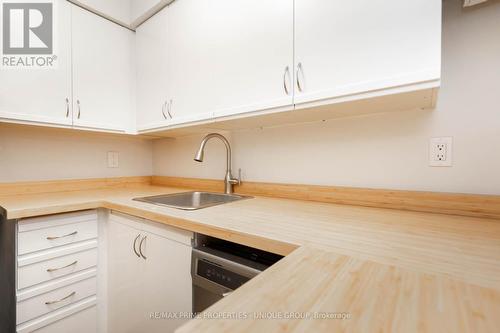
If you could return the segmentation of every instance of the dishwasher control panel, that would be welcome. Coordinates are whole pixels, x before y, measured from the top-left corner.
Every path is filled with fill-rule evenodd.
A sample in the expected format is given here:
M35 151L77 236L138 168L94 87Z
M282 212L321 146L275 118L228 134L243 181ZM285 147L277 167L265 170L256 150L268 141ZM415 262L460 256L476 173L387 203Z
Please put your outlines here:
M223 268L208 261L202 259L198 261L197 266L197 270L196 274L204 278L227 288L232 290L236 289L251 279L249 278Z

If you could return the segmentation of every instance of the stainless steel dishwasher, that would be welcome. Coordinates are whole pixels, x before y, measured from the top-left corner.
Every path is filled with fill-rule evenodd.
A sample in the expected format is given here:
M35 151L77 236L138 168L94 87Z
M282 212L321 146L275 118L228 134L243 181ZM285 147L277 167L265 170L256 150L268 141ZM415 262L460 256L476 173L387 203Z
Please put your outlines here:
M204 310L236 289L284 257L279 255L212 237L196 234L192 256L192 266L191 271L193 283L193 312L198 313Z

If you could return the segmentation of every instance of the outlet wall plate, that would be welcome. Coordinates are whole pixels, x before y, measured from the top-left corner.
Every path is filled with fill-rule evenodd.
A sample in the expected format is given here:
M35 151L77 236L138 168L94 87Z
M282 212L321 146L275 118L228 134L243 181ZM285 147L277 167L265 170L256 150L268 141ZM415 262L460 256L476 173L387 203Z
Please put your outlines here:
M429 166L442 167L452 167L452 151L452 144L453 140L452 137L435 137L430 139L429 148Z

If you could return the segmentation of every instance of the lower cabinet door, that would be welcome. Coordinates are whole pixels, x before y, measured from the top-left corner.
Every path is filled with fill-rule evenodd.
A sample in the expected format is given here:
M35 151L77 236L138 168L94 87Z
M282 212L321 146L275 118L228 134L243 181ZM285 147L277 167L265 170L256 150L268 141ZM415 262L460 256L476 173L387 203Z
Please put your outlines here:
M143 274L143 297L144 307L141 315L143 319L143 332L160 333L173 332L189 319L188 315L192 312L192 280L190 271L191 261L191 247L154 234L146 233L141 251L146 258Z
M127 223L122 216L118 218L111 216L109 223L108 262L108 333L134 333L138 332L159 333L171 333L189 319L189 315L192 309L192 281L190 272L191 258L191 247L157 234L137 229L138 219L131 218L132 224Z
M142 307L141 296L143 286L142 273L144 264L143 260L136 255L137 248L140 238L140 230L124 224L113 221L113 216L108 222L108 232L109 236L108 243L108 333L131 333L142 332L141 325L141 319L139 315Z

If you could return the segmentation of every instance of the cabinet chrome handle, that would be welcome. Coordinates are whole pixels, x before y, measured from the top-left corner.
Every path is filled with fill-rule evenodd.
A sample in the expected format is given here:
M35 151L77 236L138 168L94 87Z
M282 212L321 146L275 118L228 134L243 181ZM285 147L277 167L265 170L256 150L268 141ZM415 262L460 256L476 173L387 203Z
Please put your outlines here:
M166 100L162 105L162 114L165 120L166 118L167 120L167 117L165 113L165 109L167 102Z
M297 78L297 86L300 93L301 91L302 93L303 89L300 79L300 74L304 75L303 74L303 70L301 62L299 62L297 66L297 70L296 74Z
M146 240L147 236L144 236L141 240L139 245L139 249L140 255L141 255L143 259L147 259L147 257L143 254L142 247L144 241Z
M69 99L67 98L65 99L66 103L66 118L70 117L69 116L69 110L70 112L69 104Z
M77 118L80 119L81 111L81 107L80 102L81 101L77 100L78 111Z
M133 249L134 253L138 256L136 257L140 257L140 254L137 252L136 247L136 243L138 239L141 235L142 234L138 234L134 240L133 247Z
M49 305L58 303L68 299L69 298L77 294L76 293L75 291L66 296L58 300L52 301L48 301L44 303L47 305Z
M57 268L50 268L46 270L46 271L50 273L51 272L57 271L62 269L70 267L75 265L79 262L76 260L74 262L65 266Z
M289 92L287 84L287 80L286 79L288 74L289 76L289 66L286 66L283 77L283 84L284 90L287 96L288 94L289 96Z
M224 297L226 297L233 293L233 291L228 291L230 292L226 292L221 295Z
M45 238L48 240L54 240L67 237L75 235L79 232L75 231L73 232L72 232L68 234L60 236L49 236Z
M173 119L171 111L172 103L173 102L171 98L169 102L167 105L168 105L167 110L168 116L169 114L170 119Z

